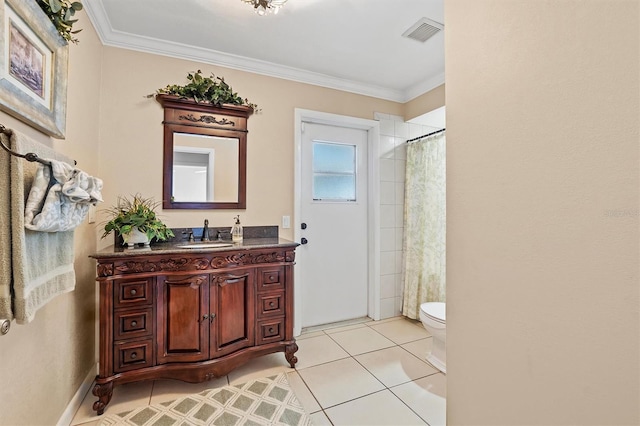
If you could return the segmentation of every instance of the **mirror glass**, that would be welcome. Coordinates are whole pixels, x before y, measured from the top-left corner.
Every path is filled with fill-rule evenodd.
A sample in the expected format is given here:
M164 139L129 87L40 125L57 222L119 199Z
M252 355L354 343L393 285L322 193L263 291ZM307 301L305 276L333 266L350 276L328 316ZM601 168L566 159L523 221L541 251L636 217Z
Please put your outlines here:
M239 199L239 166L240 144L239 139L235 138L213 136L185 133L173 133L173 164L172 171L173 175L172 192L173 202L197 203L208 202L238 203Z

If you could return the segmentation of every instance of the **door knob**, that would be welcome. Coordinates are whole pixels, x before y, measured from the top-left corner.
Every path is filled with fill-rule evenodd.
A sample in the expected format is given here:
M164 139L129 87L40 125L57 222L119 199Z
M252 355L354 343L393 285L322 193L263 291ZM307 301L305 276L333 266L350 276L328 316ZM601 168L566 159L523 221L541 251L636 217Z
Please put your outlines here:
M308 243L308 240L307 239L303 237L302 239L301 237L301 244L303 244L303 245Z

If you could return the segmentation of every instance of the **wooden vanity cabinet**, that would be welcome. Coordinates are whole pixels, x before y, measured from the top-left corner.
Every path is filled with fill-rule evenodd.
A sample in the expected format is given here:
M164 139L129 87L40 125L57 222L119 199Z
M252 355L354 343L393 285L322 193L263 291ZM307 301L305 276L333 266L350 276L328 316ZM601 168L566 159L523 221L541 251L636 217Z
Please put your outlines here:
M111 398L114 384L167 377L196 383L225 375L234 368L257 356L282 351L292 368L298 360L293 354L298 350L293 335L293 248L288 248L230 250L200 253L143 254L113 257L96 254L100 299L100 363L93 394L99 398L92 407L101 415Z

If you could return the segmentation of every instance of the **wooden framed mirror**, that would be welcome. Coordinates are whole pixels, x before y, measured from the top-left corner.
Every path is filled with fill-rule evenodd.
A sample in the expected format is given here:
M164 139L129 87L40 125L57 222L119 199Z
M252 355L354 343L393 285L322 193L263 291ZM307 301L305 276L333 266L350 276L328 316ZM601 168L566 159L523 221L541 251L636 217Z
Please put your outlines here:
M247 141L247 119L254 112L250 106L231 105L215 106L208 103L201 103L171 95L157 95L156 100L164 107L163 190L163 209L246 209L246 163Z

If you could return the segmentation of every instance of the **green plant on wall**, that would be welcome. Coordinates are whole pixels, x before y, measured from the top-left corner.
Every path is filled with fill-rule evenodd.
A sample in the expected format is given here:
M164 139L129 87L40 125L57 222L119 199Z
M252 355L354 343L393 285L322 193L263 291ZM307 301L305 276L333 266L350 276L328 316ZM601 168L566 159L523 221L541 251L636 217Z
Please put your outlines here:
M146 97L152 97L158 94L166 94L179 96L183 98L192 99L196 102L210 102L211 104L219 106L223 104L244 105L251 107L257 112L257 105L248 101L248 99L240 97L224 79L223 77L217 77L212 72L211 77L204 77L201 70L197 70L196 72L187 74L187 79L189 82L185 85L179 85L173 84L157 90L154 94L151 94Z
M107 213L111 218L105 225L102 239L114 231L121 235L127 235L135 228L146 234L149 239L165 240L175 235L162 221L158 219L155 210L160 204L155 202L150 198L144 198L137 193L130 199L126 197L118 197L117 205L110 208Z
M37 0L38 4L46 14L47 14L59 33L67 42L77 43L80 41L73 36L81 31L81 30L72 31L73 24L78 21L74 18L75 12L82 10L83 6L79 1L59 0Z

